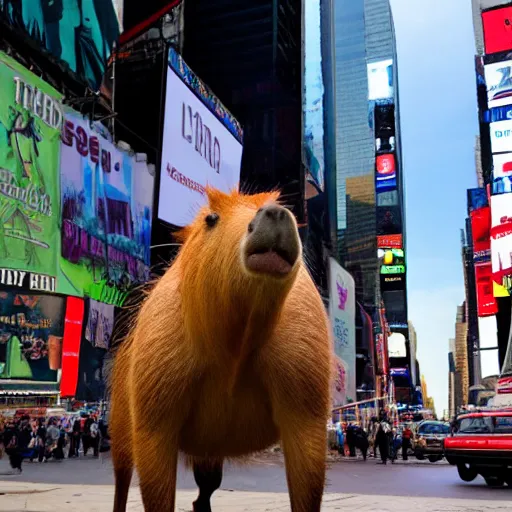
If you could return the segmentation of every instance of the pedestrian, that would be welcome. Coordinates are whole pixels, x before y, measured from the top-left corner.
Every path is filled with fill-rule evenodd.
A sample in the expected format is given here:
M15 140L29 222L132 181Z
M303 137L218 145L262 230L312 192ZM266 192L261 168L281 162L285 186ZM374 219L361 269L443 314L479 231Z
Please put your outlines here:
M341 422L336 423L337 444L338 448L338 453L343 456L345 455L344 446L345 439L344 438L343 427Z
M351 424L349 424L346 431L346 439L349 449L349 456L352 457L356 457L356 449L355 430L355 426Z
M405 425L405 426L402 433L402 457L404 461L408 461L408 451L411 446L412 432L412 431L409 426L410 425Z
M383 414L385 415L381 415L381 420L379 423L379 427L377 432L376 439L378 445L379 451L381 458L383 464L386 464L390 454L390 435L392 435L392 430L390 425L387 419L387 415Z
M17 425L13 422L8 424L5 429L4 434L5 451L8 455L10 464L12 469L20 474L22 471L22 460L23 460L19 446L19 430Z
M60 436L60 430L56 427L54 419L50 419L48 425L45 446L45 458L44 462L47 462L49 458L55 455L55 450L57 449Z
M80 429L80 420L78 417L73 423L71 434L70 448L68 456L69 458L74 457L78 457L79 455L80 442L81 438Z
M45 450L46 434L46 430L45 423L43 418L39 418L38 425L36 432L36 442L35 444L37 448L38 454L38 460L40 463L43 462Z

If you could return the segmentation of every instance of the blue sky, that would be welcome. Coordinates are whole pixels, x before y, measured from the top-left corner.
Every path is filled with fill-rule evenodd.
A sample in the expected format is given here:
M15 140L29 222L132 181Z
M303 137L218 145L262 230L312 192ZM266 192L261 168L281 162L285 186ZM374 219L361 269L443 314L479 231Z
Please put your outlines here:
M478 130L474 62L475 48L470 0L391 0L397 38L401 120L406 194L409 317L418 332L418 354L421 372L426 376L429 393L434 397L438 414L442 414L448 403L448 340L454 337L456 308L464 299L460 233L466 217L466 189L476 186L474 153L475 137Z

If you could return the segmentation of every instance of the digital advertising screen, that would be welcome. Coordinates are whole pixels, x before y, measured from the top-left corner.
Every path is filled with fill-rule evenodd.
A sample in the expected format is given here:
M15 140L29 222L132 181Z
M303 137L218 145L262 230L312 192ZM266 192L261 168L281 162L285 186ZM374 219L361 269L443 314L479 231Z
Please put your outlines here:
M512 49L512 8L511 6L482 12L482 18L484 33L484 45L486 54L490 54L502 52Z
M377 236L400 234L402 233L401 210L400 206L389 206L385 207L377 207Z
M396 189L397 184L396 175L396 163L394 154L381 154L376 157L376 190L378 191Z
M473 256L475 265L484 264L490 262L491 253L490 248L491 218L491 208L487 206L482 208L475 210L470 213L473 248Z
M389 357L398 358L403 358L407 357L406 340L405 336L403 334L399 333L392 332L390 336L388 336L388 353Z
M509 194L491 196L491 254L493 278L496 282L501 283L503 278L512 274L512 201Z
M405 274L387 274L381 276L381 290L385 291L402 290L405 288Z
M369 100L376 100L392 98L394 93L393 88L393 59L389 59L367 64L368 76Z
M495 153L507 153L512 152L512 120L507 120L505 121L496 122L490 124L490 132L492 152Z
M512 153L505 154L493 155L493 178L508 177L512 176Z
M487 191L485 188L475 188L473 189L468 189L467 192L468 198L469 212L485 207L489 205Z
M377 245L379 249L402 249L403 243L402 234L396 235L385 235L377 237Z
M490 108L498 107L512 104L512 63L511 59L506 61L493 63L485 65L485 77L487 86L488 102L489 109Z
M238 124L213 95L200 94L206 89L197 78L175 51L170 49L168 62L161 164L158 215L159 219L176 226L183 226L189 224L206 201L205 188L209 185L225 192L238 189L242 152L241 133L236 132ZM220 112L219 117L211 111Z
M498 312L498 307L493 291L492 265L488 263L484 265L475 266L475 273L477 297L477 313L479 317L482 317L494 315Z

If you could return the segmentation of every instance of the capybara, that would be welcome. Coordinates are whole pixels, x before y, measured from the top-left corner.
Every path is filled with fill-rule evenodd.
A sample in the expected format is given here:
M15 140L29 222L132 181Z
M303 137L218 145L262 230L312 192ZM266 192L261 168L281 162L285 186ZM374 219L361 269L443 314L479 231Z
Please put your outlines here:
M220 487L224 460L242 458L282 441L292 512L320 512L325 476L325 462L332 368L332 346L328 321L322 300L302 260L302 250L295 217L280 204L278 192L246 195L235 192L229 194L207 189L208 204L181 234L183 244L173 264L145 297L125 341L121 344L114 363L110 424L116 485L114 512L125 512L133 467L138 473L145 512L174 511L178 455L183 454L192 466L199 493L194 505L195 512L211 511L210 496Z

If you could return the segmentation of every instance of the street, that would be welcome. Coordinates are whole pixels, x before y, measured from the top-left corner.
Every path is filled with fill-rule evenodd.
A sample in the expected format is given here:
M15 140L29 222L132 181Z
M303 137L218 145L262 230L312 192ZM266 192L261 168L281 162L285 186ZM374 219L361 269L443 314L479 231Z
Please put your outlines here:
M462 510L479 511L508 509L512 495L512 489L489 489L481 478L470 484L463 483L458 477L456 469L444 463L433 464L413 462L384 466L369 458L367 462L350 460L330 464L327 475L328 483L324 500L324 510L363 510L367 511L388 510ZM113 477L110 458L107 454L99 459L90 458L43 464L25 463L23 475L9 475L10 469L6 459L0 460L0 511L35 510L69 510L69 504L73 503L72 509L76 511L86 492L88 504L94 503L95 508L89 510L110 511L113 489ZM222 487L213 502L217 504L217 510L240 510L239 500L245 500L244 510L251 511L268 510L268 507L288 510L286 479L282 459L279 455L267 456L261 455L245 466L226 466ZM195 495L196 487L192 474L180 467L178 473L178 510L189 510ZM132 510L142 510L138 496L138 489L133 489L131 495ZM52 508L45 508L40 504L51 498ZM37 508L30 507L36 502ZM138 484L134 479L133 486Z

